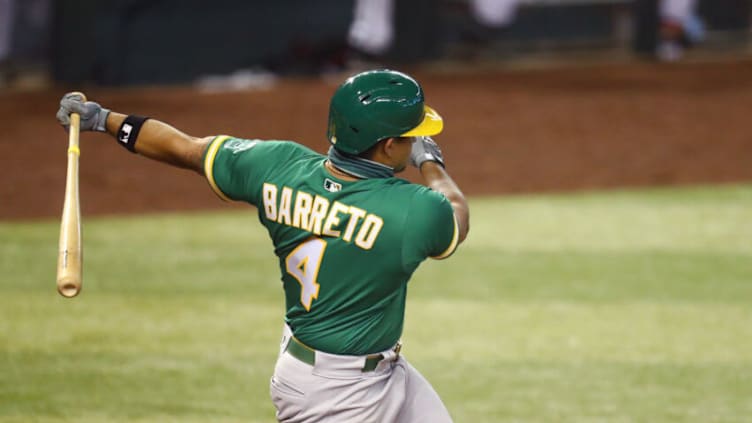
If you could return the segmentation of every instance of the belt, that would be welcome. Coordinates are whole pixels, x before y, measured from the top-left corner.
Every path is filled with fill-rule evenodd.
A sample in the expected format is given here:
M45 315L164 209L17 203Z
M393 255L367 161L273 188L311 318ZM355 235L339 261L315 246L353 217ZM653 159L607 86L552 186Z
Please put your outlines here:
M314 367L316 360L316 351L301 342L294 337L291 336L286 348L285 351L297 359ZM375 370L380 362L386 357L380 353L366 356L364 365L361 371L364 372L369 372ZM394 359L398 358L401 348L401 344L399 343L392 349L396 354Z

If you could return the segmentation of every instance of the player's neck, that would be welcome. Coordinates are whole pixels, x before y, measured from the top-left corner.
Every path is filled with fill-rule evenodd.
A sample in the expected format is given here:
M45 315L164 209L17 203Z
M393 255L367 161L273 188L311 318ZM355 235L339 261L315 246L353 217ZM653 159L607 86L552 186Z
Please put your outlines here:
M394 169L381 162L375 160L371 160L345 153L339 151L332 146L328 152L328 162L339 171L350 176L358 179L389 178L394 176Z
M328 160L325 160L325 166L326 170L333 176L343 180L350 181L356 181L360 178L356 178L344 172L336 167Z

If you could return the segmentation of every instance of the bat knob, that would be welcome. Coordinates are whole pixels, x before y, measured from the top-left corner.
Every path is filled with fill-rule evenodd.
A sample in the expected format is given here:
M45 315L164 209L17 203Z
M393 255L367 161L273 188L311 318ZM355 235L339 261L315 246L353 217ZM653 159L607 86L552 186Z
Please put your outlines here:
M68 94L73 95L77 95L81 97L81 101L86 102L87 100L85 94L79 91L75 91Z

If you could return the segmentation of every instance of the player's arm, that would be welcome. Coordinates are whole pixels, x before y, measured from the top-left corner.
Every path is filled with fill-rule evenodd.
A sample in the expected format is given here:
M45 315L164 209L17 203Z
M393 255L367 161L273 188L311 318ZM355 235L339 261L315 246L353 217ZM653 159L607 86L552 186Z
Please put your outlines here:
M105 132L116 138L117 142L135 152L155 160L179 167L191 169L203 175L203 157L208 145L213 138L199 138L188 135L165 123L154 119L142 120L131 117L125 126L127 115L111 111L102 107L97 103L90 101L84 101L79 93L67 93L61 100L57 118L64 127L68 128L71 113L78 113L81 117L80 130L85 131Z
M457 224L458 228L458 243L463 242L469 231L469 207L463 193L442 166L437 162L427 160L420 165L420 172L424 179L427 186L433 190L441 193L448 199L452 206Z
M170 125L155 119L149 119L144 122L140 129L137 140L134 146L135 152L152 159L178 167L190 169L203 175L203 156L206 149L213 137L199 138L188 135ZM106 132L116 138L120 129L127 116L116 112L110 112L106 120Z
M411 163L418 168L427 186L433 190L442 194L447 198L452 206L457 224L458 228L458 240L460 244L466 237L469 231L469 207L464 195L456 184L445 170L441 151L437 144L429 137L418 137L413 144L411 155Z

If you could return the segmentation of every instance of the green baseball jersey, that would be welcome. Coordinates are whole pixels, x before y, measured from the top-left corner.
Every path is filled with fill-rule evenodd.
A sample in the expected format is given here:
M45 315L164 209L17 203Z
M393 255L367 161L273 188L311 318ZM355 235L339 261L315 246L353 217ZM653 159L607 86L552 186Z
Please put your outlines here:
M425 187L395 177L349 181L332 176L324 166L326 157L294 142L249 140L221 136L214 139L207 150L204 160L205 174L213 190L223 199L247 202L257 207L260 221L268 230L278 258L286 300L286 320L297 339L315 349L334 354L363 355L388 349L399 340L403 327L407 282L418 265L428 257L447 258L457 246L458 230L452 207L444 196Z

